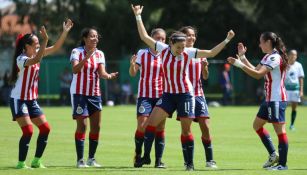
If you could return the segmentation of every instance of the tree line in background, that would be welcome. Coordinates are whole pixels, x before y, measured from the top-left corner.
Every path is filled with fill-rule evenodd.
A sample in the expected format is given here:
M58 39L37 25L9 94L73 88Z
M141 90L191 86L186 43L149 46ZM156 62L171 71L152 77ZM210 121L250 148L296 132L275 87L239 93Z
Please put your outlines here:
M198 36L197 47L209 49L217 43L224 39L228 30L232 29L236 32L236 36L234 40L217 58L222 59L230 55L235 55L237 42L244 42L247 46L249 50L247 55L251 58L259 58L263 55L258 48L259 38L260 33L267 31L273 31L281 36L289 48L295 48L300 52L305 52L307 45L303 42L307 40L307 19L307 3L302 0L192 0L117 0L54 0L50 3L45 0L40 0L34 5L26 1L15 0L17 12L20 16L30 15L32 22L37 25L43 24L47 27L51 40L55 40L59 33L62 27L61 21L68 17L74 21L75 25L71 32L65 48L68 55L72 48L77 46L82 28L87 27L96 26L102 36L99 46L105 53L108 59L114 60L119 59L124 55L136 52L139 48L144 46L140 40L138 35L134 17L130 7L130 3L144 5L143 15L142 15L144 23L148 31L156 27L163 27L168 33L185 25L190 25L198 28Z

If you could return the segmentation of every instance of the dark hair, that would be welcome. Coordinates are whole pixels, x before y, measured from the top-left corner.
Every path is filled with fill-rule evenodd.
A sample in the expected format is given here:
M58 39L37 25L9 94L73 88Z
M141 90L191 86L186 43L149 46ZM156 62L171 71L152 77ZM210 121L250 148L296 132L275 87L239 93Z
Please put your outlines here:
M176 32L173 32L169 38L170 43L174 44L178 42L185 41L186 41L186 35L183 33L179 31L174 31Z
M159 32L162 32L166 34L165 30L161 28L156 28L151 31L151 35L150 36L152 37Z
M191 26L185 26L181 28L180 27L179 31L185 34L187 34L187 31L190 29L194 31L195 35L196 38L197 36L197 29Z
M15 83L15 82L17 79L17 73L18 75L17 68L17 57L22 54L25 48L26 44L31 45L33 44L33 39L32 39L34 35L29 33L30 34L26 34L23 36L19 35L17 39L16 40L15 52L14 54L12 66L12 72L10 78L10 83Z
M97 31L96 27L92 27L88 28L84 28L81 32L81 39L80 46L84 46L85 44L85 43L83 39L84 38L88 37L89 34L91 30L94 30L98 33L98 29ZM101 36L98 34L99 39Z
M273 50L274 48L278 51L282 58L282 68L285 69L287 68L289 63L288 62L288 58L286 53L287 53L285 45L280 37L278 37L275 33L271 32L265 32L261 34L262 39L265 41L271 40Z

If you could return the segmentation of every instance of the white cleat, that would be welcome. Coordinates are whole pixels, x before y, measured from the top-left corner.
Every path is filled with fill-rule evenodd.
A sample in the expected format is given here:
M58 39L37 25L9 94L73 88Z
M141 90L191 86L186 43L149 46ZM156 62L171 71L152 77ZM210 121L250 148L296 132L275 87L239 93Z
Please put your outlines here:
M77 168L88 168L89 166L85 163L84 159L80 159L77 163Z
M277 165L275 166L274 166L266 168L268 170L276 171L283 170L288 170L288 167L287 166Z
M278 156L277 152L275 152L271 154L268 158L269 158L265 164L264 163L263 168L266 168L271 167L276 163L278 163L279 159L279 154Z
M212 161L206 162L206 167L213 169L217 169L218 168L215 161L211 160Z
M101 165L96 162L95 158L89 158L87 162L87 165L90 167L103 167Z

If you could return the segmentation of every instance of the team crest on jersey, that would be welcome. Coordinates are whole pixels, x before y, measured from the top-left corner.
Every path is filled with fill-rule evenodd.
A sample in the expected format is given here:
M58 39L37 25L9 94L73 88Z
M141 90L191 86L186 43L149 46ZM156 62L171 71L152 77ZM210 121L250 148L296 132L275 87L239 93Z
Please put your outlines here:
M144 113L145 111L145 107L142 105L141 105L138 110L139 113Z
M158 105L162 104L162 99L159 99L157 103L155 104Z
M82 106L81 108L78 104L78 106L76 110L77 115L78 114L82 114L83 112Z
M23 113L28 113L28 109L26 105L23 105L22 110Z

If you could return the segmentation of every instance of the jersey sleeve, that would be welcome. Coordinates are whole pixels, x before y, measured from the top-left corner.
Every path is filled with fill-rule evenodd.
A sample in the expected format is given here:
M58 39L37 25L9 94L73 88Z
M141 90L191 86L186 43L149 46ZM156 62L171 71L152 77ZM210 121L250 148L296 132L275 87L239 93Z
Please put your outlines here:
M188 54L188 58L191 59L192 58L196 58L197 54L197 50L199 49L193 48L185 48L186 53Z
M144 52L143 50L139 50L137 53L136 65L137 63L140 67L141 65L141 57Z
M17 65L19 69L21 69L25 67L25 64L28 59L28 57L24 55L20 55L22 56L18 56L17 59Z
M169 47L170 46L166 44L158 41L155 43L155 50L159 52L161 52L165 49Z
M304 78L304 71L302 65L303 64L299 64L298 75L299 78Z
M71 53L70 59L70 63L71 62L75 60L79 61L80 50L79 52L77 49L73 49Z
M271 70L280 65L280 61L281 59L280 55L279 55L275 54L277 55L273 55L267 56L269 57L265 60L261 61L261 64L267 66L270 70L271 68Z
M99 53L98 62L96 63L100 64L104 64L105 66L105 56L103 52L101 51L99 51Z

